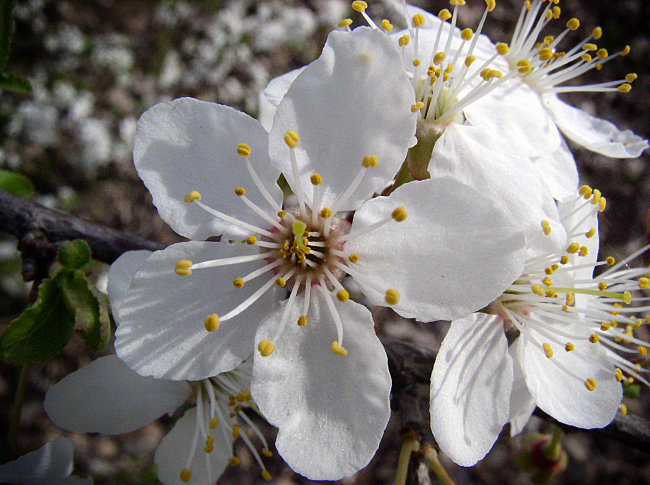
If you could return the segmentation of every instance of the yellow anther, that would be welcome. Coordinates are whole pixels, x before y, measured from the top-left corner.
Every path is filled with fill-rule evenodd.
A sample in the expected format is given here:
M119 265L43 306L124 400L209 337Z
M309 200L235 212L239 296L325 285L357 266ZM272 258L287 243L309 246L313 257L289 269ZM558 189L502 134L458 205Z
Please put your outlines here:
M334 341L333 343L332 341L331 349L334 354L342 356L346 356L348 352L347 351L344 347L340 346L338 342Z
M621 369L620 368L616 368L615 376L617 381L617 382L621 382L623 378L623 373Z
M261 475L264 480L267 481L267 482L272 480L272 477L270 473L266 469L262 471Z
M527 59L520 59L516 64L518 68L519 69L517 69L519 73L524 74L530 72L532 69L532 67L529 60Z
M634 378L631 376L630 376L626 379L625 380L624 385L628 386L634 383Z
M544 234L548 236L551 232L551 226L548 220L542 220L541 224L543 229Z
M237 145L237 154L243 157L249 157L251 153L251 149L249 145L245 143L241 143Z
M554 36L545 36L543 41L544 45L548 47L549 46L553 43L554 39Z
M219 420L217 416L215 416L210 420L209 424L209 428L212 429L216 429L216 428L218 425Z
M530 0L525 0L524 4L526 9L529 10L531 9L531 5Z
M312 185L318 185L322 184L322 178L320 174L316 173L314 173L310 178Z
M325 219L326 219L332 216L332 212L329 208L325 207L320 211L320 216Z
M566 305L571 306L573 306L575 302L575 298L574 293L570 292L569 291L566 295Z
M579 28L580 24L579 20L576 18L571 18L568 22L567 20L566 27L569 29L573 31L577 30Z
M233 280L233 286L238 289L243 287L244 286L244 282L242 278L240 277L238 277Z
M567 253L573 254L577 253L580 249L580 247L579 243L574 242L566 249Z
M607 331L611 329L611 325L609 323L605 322L603 322L600 327L601 330L603 331Z
M425 21L424 17L420 13L416 14L412 17L413 25L416 27L420 27L424 25Z
M471 66L471 65L476 59L476 57L472 55L466 57L464 62L467 67Z
M588 378L584 383L586 388L590 391L594 391L597 385L596 381L592 378Z
M414 59L412 63L414 67L418 67L421 63L422 62L418 59Z
M584 257L588 255L588 247L586 246L582 246L581 248L580 246L579 256Z
M603 290L607 289L607 283L603 281L598 284L598 287L600 291L605 291Z
M646 277L642 277L638 279L639 284L639 288L643 290L650 288L650 279L649 279Z
M348 300L349 298L349 292L343 289L337 292L337 298L340 302L344 302Z
M235 194L238 196L242 196L245 195L246 191L245 189L241 187L237 187L235 190Z
M381 28L387 31L391 31L393 30L393 26L388 19L383 19L381 23Z
M585 234L586 238L591 238L595 235L596 231L597 230L593 227Z
M397 222L401 222L407 219L408 215L407 211L406 210L403 206L398 206L391 214L392 218Z
M531 286L531 291L539 296L543 296L545 295L545 291L541 289L541 285L537 283L536 283Z
M378 156L369 154L365 155L362 161L362 166L366 168L373 167L377 166L378 160Z
M465 0L450 0L450 4L454 6L462 6L466 4Z
M575 349L575 345L573 343L569 342L568 341L565 345L565 351L569 352L574 350Z
M405 34L398 38L398 43L400 47L403 47L408 45L410 41L410 36L407 34Z
M625 78L628 83L631 83L635 81L638 77L639 76L635 73L630 73L626 75Z
M284 219L286 217L287 213L286 211L278 211L277 214L278 217L282 219Z
M599 60L603 60L608 57L608 52L606 49L602 48L596 52L596 54Z
M385 302L389 305L395 305L399 302L400 296L400 294L397 290L393 289L388 289L385 293Z
M338 22L338 27L342 28L350 25L354 22L349 18L345 18Z
M214 450L213 444L211 443L206 443L206 444L203 450L204 452L209 454L210 453Z
M189 260L184 259L178 261L175 265L174 271L177 275L182 276L190 276L192 272L191 267L193 263Z
M541 60L546 61L547 61L553 58L553 53L552 49L545 47L547 48L543 48L538 51L538 54Z
M354 0L351 5L352 9L358 12L362 13L366 10L368 5L365 1L358 0Z
M591 334L589 338L589 341L593 344L598 343L599 339L599 336L596 334Z
M473 29L467 28L461 31L461 38L467 41L472 39L474 34L472 30Z
M646 357L648 352L646 347L644 346L638 346L638 348L637 349L640 355Z
M291 148L295 148L299 142L300 141L300 137L299 136L296 132L292 130L288 130L285 135L284 138L285 143Z
M626 416L627 414L627 407L623 402L621 405L620 403L619 409L622 416Z
M353 263L355 263L359 260L359 256L356 254L351 254L348 256L348 260Z
M588 54L587 53L583 53L580 57L586 63L588 63L592 61L592 57Z
M618 87L618 91L622 93L627 93L631 91L632 87L631 85L627 83L624 83L619 86Z
M598 26L594 28L592 32L592 35L595 40L599 40L602 36L602 28Z
M307 320L306 316L302 315L298 318L297 325L300 326L306 326L307 324Z
M551 298L557 298L558 296L556 292L552 289L548 289L545 293L545 296Z
M290 245L288 241L284 241L283 246L282 244L282 249L286 251L290 249Z
M546 10L546 19L549 21L553 19L553 14L552 10L548 10L547 12Z
M553 355L553 351L549 343L543 343L543 349L546 356L546 357L550 359Z
M239 432L239 425L237 424L233 424L232 432L232 436L235 440L236 439L239 437L240 430Z
M182 469L180 473L180 480L186 483L190 481L192 476L192 474L189 470L184 468L185 469Z
M286 281L281 277L279 277L275 280L275 284L280 287L284 287L286 285Z
M626 304L630 304L632 301L632 297L629 291L626 291L623 293L624 301Z
M559 7L555 6L552 10L553 10L553 18L557 20L559 18L561 14L561 10Z
M449 10L447 9L442 9L438 14L438 18L443 21L445 21L449 20L452 16Z
M548 276L547 276L541 280L547 286L548 286L552 285L552 281L550 277Z
M240 463L240 459L234 456L230 458L229 458L228 462L230 466L238 466Z
M206 330L206 331L211 332L216 331L219 327L219 316L216 314L211 314L206 317L204 321L204 326Z
M485 0L487 6L487 10L490 12L491 12L495 9L496 5L496 1L494 0Z
M262 448L262 454L266 457L272 457L273 455L273 453L269 450L266 448Z
M621 51L620 55L623 56L627 56L630 52L631 49L629 45L626 45L622 51Z
M261 341L258 345L258 350L263 357L266 357L270 355L274 350L274 346L270 341L266 339Z
M446 55L445 52L441 51L435 54L433 60L434 58L434 63L436 66L441 64L441 62L445 59Z
M203 198L202 197L199 191L194 190L185 195L184 200L186 203L190 203L195 201L196 200L200 200Z
M448 64L446 68L445 69L445 73L451 73L453 70L453 64Z
M569 259L568 256L565 255L561 257L560 262L561 264L565 265L569 263Z
M592 43L585 43L587 44L583 44L582 49L584 51L597 51L598 47L594 44Z
M246 238L246 243L249 245L253 245L257 243L257 239L256 237L251 235Z
M592 197L591 196L593 192L593 190L590 186L586 185L584 185L579 188L579 194L582 195L585 200L587 200Z

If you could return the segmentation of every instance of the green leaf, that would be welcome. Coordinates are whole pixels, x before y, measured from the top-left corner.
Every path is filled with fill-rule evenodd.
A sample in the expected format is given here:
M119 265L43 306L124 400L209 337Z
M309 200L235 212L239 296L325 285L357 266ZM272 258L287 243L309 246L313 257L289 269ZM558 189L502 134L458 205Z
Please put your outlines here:
M13 3L13 0L0 0L0 71L4 70L9 56L12 31Z
M32 89L30 84L27 80L20 76L12 73L0 73L0 88L21 93L26 94L30 93Z
M57 261L63 266L70 269L80 269L89 262L92 256L91 248L85 240L77 239L78 240L65 241L60 245L57 251Z
M107 298L89 285L87 279L80 271L62 271L56 276L65 297L68 306L74 313L74 333L82 338L89 350L96 352L103 349L110 339L110 321L107 306Z
M20 365L48 359L54 357L62 350L73 334L74 320L74 311L69 308L62 290L55 280L47 279L41 283L37 301L10 324L0 339L0 358L5 361L16 365Z
M4 190L20 197L30 197L34 192L34 186L30 179L20 174L5 170L0 170L0 189Z

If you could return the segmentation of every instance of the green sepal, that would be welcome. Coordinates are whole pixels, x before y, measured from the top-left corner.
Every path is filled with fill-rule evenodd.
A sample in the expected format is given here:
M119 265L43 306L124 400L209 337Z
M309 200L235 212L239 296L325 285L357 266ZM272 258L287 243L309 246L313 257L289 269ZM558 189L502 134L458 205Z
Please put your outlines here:
M90 261L92 256L92 252L90 247L86 241L82 239L78 239L70 241L65 241L59 245L57 252L57 260L65 268L76 270L80 269Z
M16 74L10 73L0 73L0 88L24 94L29 94L32 89L30 82L24 78Z
M34 186L30 179L20 174L5 170L0 170L0 189L8 192L20 197L30 197L34 192Z

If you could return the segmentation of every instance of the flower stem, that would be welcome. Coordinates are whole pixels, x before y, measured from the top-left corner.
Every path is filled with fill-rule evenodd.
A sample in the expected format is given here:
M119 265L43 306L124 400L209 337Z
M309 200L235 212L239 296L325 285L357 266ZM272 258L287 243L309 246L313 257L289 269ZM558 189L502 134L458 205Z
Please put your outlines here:
M441 463L438 458L438 454L434 447L427 444L424 444L422 447L423 455L428 464L436 475L440 481L444 485L455 485L454 481L451 478L446 471Z
M413 433L407 433L402 436L402 445L399 454L395 481L395 485L405 485L407 478L409 464L412 453L420 450L420 443L414 435Z
M12 451L18 453L17 436L22 406L26 390L29 372L30 372L33 364L24 364L21 369L13 405L12 406L10 417L9 431L8 432L7 441Z
M561 428L558 426L556 426L551 440L543 446L543 453L547 459L554 460L554 461L558 460L561 452L560 444L560 440L563 433Z

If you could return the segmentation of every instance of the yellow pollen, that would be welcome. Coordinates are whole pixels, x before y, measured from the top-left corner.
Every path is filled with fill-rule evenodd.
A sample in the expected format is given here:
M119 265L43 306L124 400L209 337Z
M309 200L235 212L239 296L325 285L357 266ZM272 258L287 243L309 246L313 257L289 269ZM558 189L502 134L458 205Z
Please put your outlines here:
M234 456L230 458L229 457L228 464L232 466L238 466L240 463L240 459Z
M569 259L568 256L565 255L561 257L560 262L561 264L565 265L569 263Z
M453 64L448 64L446 68L445 69L445 73L451 73L453 70Z
M424 107L424 103L422 102L418 102L418 103L411 105L411 112L415 113Z
M632 87L630 84L626 83L619 85L618 87L618 91L622 93L627 93L631 91Z
M599 283L598 287L600 291L604 291L607 287L607 283L603 281Z
M553 19L553 12L550 10L549 9L546 13L546 19L550 21L551 20Z
M381 28L387 31L391 31L393 30L393 26L388 19L383 19L381 23Z
M219 421L217 416L215 416L210 420L209 424L209 428L212 429L216 429L216 428L218 425L218 421Z
M322 177L317 173L313 173L315 174L311 175L310 180L311 182L314 186L322 184Z
M587 43L582 46L582 50L585 51L597 51L597 49L598 49L596 45L591 43Z
M580 24L579 20L576 18L572 18L566 23L566 27L573 31L577 30L579 28Z
M265 339L261 341L258 345L258 350L262 356L266 357L270 355L274 350L274 346L270 341Z
M602 331L607 331L611 329L611 325L608 323L607 322L603 322L600 327Z
M214 450L213 444L211 443L206 443L206 444L203 450L204 452L209 454L210 453ZM209 437L211 437L210 435Z
M631 49L629 45L626 45L622 51L621 51L620 55L623 56L627 56L630 52Z
M599 336L596 334L591 334L589 338L589 341L593 344L597 343L599 340Z
M266 457L272 457L273 455L273 453L271 451L266 448L262 448L262 454Z
M561 14L561 10L560 8L556 6L557 7L553 7L553 18L557 20L560 16Z
M412 66L418 67L421 63L422 62L418 59L414 59L412 63L414 65Z
M588 63L592 61L592 57L589 54L585 53L581 55L581 59L585 62Z
M456 6L462 6L466 4L465 0L450 0L450 4Z
M585 235L587 238L591 238L595 235L596 231L596 229L592 227Z
M549 46L551 45L554 39L554 36L546 36L543 41L544 45L548 47Z
M287 214L286 211L278 211L276 215L282 219L284 219L285 218Z
M410 38L408 34L405 34L398 38L398 43L400 47L403 47L408 45L410 41Z
M531 5L530 0L525 0L524 4L526 9L529 10L531 9Z
M275 280L275 284L280 287L284 287L286 285L286 281L281 277L279 277Z
M467 56L464 62L467 67L470 67L472 63L476 60L476 57L472 55L468 56Z
M425 21L424 17L420 14L416 14L412 17L413 25L416 27L420 27L424 25Z
M537 283L531 286L532 291L539 296L543 296L545 295L545 291L541 289L541 285Z
M638 349L637 349L640 355L646 357L648 352L646 347L644 346L638 346Z
M594 391L597 385L596 381L592 378L588 378L584 383L586 388L590 391Z
M639 288L643 290L650 288L650 279L649 279L646 277L642 277L638 279L639 284Z
M551 226L548 220L542 220L541 224L544 232L544 234L548 236L551 232Z
M588 255L588 248L587 246L583 246L580 248L579 255L579 256L584 257Z
M575 302L575 298L574 293L570 292L569 291L566 295L566 305L571 306L573 306Z
M573 351L575 349L575 345L573 343L569 342L565 344L565 350L568 352Z
M238 196L242 196L245 195L246 191L245 189L241 187L237 187L235 190L235 194Z
M342 20L338 22L338 27L340 27L340 28L348 26L352 24L354 22L349 18L345 18L347 19L342 19Z
M266 469L262 471L261 475L264 480L267 481L267 482L272 480L272 477L270 473Z
M190 276L192 272L191 267L193 263L189 260L184 259L178 261L175 265L174 271L177 275L182 276Z
M201 200L202 198L201 194L198 191L194 190L185 195L184 200L186 203L190 203L196 200Z
M466 40L471 40L474 34L472 30L473 29L467 28L461 32L461 35L462 39Z
M624 385L628 386L634 383L634 378L630 376L625 380Z
M436 65L440 65L440 63L444 60L446 56L445 52L440 51L442 52L437 52L434 56L434 64Z
M204 321L204 326L206 330L206 331L211 332L216 331L219 327L219 316L216 314L211 314L206 317Z
M256 244L257 240L257 238L256 237L251 235L246 238L246 242L248 245L252 245Z
M617 382L621 382L623 378L623 373L621 369L619 368L617 368L615 374L615 375Z
M348 300L349 298L349 292L343 289L337 292L337 298L340 302L344 302Z
M325 219L326 219L332 216L332 212L329 208L325 207L320 211L320 216Z
M606 206L606 198L602 196L599 202L599 212L603 212L605 210Z
M189 470L184 468L185 469L182 469L180 473L180 480L186 483L190 481L192 474Z
M251 149L249 145L245 143L241 143L237 145L237 154L243 157L249 157L251 153Z
M543 343L543 349L546 356L546 357L550 359L553 355L553 351L549 343Z
M331 349L334 354L341 356L346 356L348 352L347 351L344 347L340 346L338 342L334 341L333 343L332 341Z
M546 276L548 277L543 278L542 281L546 286L548 286L552 285L552 281L550 277Z
M579 188L579 194L582 195L585 200L587 200L592 197L591 196L593 192L593 190L590 186L586 185L584 185Z
M443 9L439 12L438 17L439 19L443 21L445 21L449 20L452 16L449 10L447 9Z
M233 280L233 286L238 289L243 287L244 286L244 282L242 278L240 277L238 277Z
M487 10L490 12L491 12L495 9L496 5L496 1L494 0L485 0L487 6Z
M239 425L237 424L233 424L232 433L233 438L236 439L239 437Z
M295 131L291 130L287 130L286 135L285 133L284 139L285 143L291 148L295 148L299 142L300 141L300 137L299 136Z
M599 59L599 60L603 60L608 57L608 52L606 49L602 48L598 50L596 54Z
M615 264L615 258L610 256L606 258L606 262L608 266L611 266Z
M579 243L574 242L568 247L566 251L571 254L575 254L576 253L580 250L580 246Z
M625 78L628 83L631 83L635 81L638 77L639 76L635 73L630 73L626 75Z
M365 1L358 0L354 0L351 5L352 9L358 12L362 13L366 10L368 5Z
M595 40L599 40L602 36L602 28L598 26L599 27L595 27L592 32L592 35Z
M626 416L627 414L627 407L623 402L619 407L620 412L622 416Z
M353 263L355 263L359 260L359 256L356 254L351 254L348 256L348 260Z
M362 161L362 166L366 168L373 167L377 166L378 160L378 156L369 154L365 155Z
M394 220L398 222L402 222L407 219L408 215L407 211L406 210L403 206L398 206L391 214L391 215Z
M307 324L307 320L306 316L302 315L298 318L297 325L300 326L306 326Z
M400 296L400 294L397 290L393 289L388 289L385 293L385 302L389 305L395 305L399 302Z

